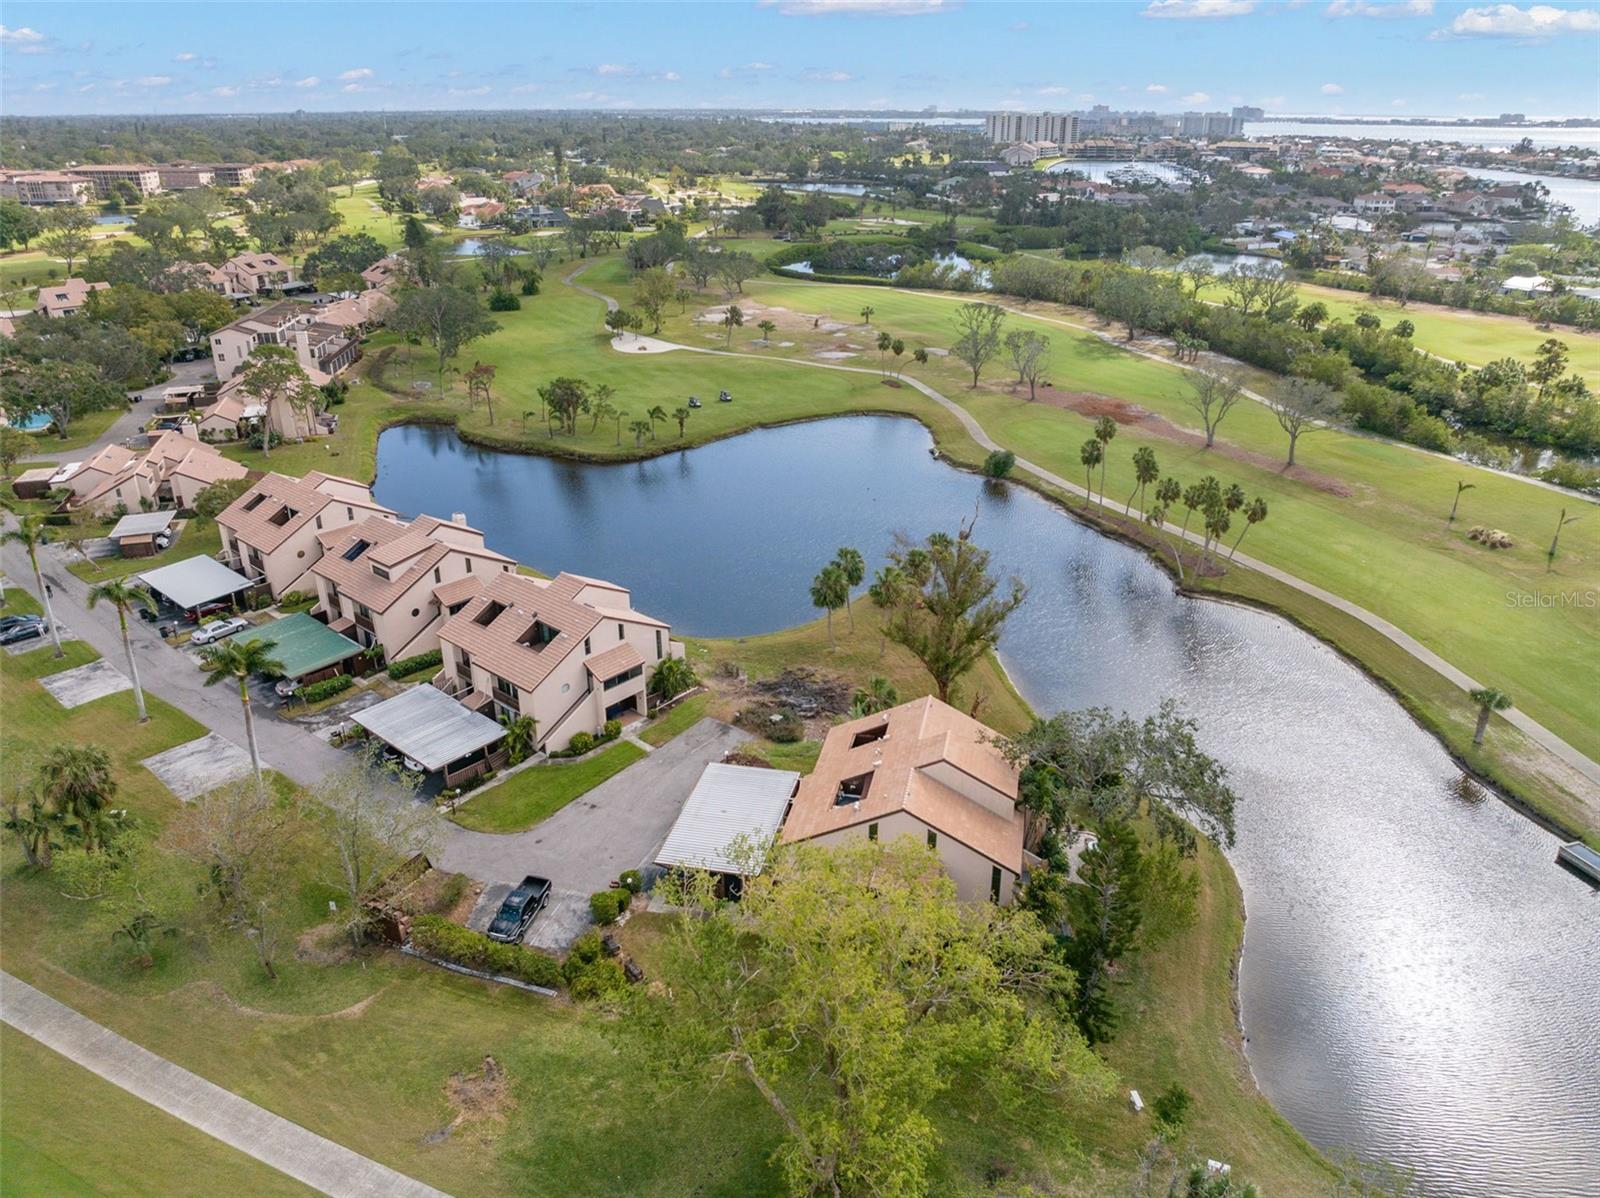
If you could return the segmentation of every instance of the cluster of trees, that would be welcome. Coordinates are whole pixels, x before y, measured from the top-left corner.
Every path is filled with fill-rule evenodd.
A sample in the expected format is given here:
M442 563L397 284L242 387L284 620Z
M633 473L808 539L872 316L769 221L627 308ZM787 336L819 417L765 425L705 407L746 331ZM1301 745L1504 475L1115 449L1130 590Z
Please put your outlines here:
M156 293L127 284L118 284L90 294L85 310L85 317L123 329L162 362L170 361L179 350L202 343L209 334L234 319L234 308L226 298L209 289L193 289L164 293Z
M615 425L616 445L621 445L624 422L635 437L636 448L642 448L645 439L658 440L657 425L676 422L680 441L686 436L686 426L694 411L682 404L670 412L659 403L636 413L620 405L614 388L606 383L592 384L581 378L558 376L537 389L541 407L537 413L530 410L521 414L524 428L529 417L537 415L552 438L559 433L571 436L578 435L580 418L587 417L590 421L588 432L593 435L602 421Z

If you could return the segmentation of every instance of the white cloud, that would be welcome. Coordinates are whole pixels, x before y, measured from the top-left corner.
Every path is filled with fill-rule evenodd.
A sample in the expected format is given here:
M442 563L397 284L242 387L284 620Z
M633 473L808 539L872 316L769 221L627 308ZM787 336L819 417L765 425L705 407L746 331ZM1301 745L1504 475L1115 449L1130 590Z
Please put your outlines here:
M1600 9L1562 9L1547 5L1532 5L1524 9L1512 4L1497 4L1484 7L1467 9L1457 15L1447 28L1435 31L1430 37L1435 40L1456 37L1501 37L1528 40L1544 39L1562 34L1600 32Z
M1255 8L1255 0L1153 0L1141 15L1148 18L1185 20L1226 18L1250 14Z
M374 73L373 69L366 67L345 70L338 77L341 82L352 82L373 77Z
M147 75L136 78L135 82L141 87L154 88L169 86L173 81L171 76L163 75Z
M239 87L233 86L220 86L212 89L211 94L221 98L229 98L238 96L240 91Z
M601 76L628 76L635 73L634 68L622 64L608 63L602 63L595 67L595 74Z
M717 72L719 78L730 79L740 76L770 71L776 69L774 64L762 61L752 61L741 66L725 67Z
M493 89L488 85L480 85L469 88L455 88L449 89L447 94L454 97L477 97L489 94Z
M542 85L535 83L526 83L514 87L510 89L512 94L522 95L536 92L542 90Z
M364 92L368 90L359 83L352 82L344 85L341 89L342 92L351 94Z
M1320 90L1323 95L1334 96L1342 95L1345 89L1340 85L1336 83L1326 83L1321 86Z
M1486 96L1485 93L1477 92L1465 92L1457 94L1457 100L1464 102L1473 102L1485 100Z
M1071 89L1065 86L1059 85L1050 85L1036 89L1036 94L1043 96L1052 96L1069 94Z
M200 56L193 52L180 52L174 56L174 61L179 62L187 62L196 61Z
M681 82L682 76L676 71L669 70L652 74L649 78L654 81L665 82Z
M1148 93L1153 94L1165 94L1169 89L1166 85L1157 83L1147 84L1144 90Z
M50 45L44 35L29 27L11 28L0 24L0 44L12 53L27 54L43 54L50 52Z
M79 94L87 93L96 89L97 85L92 82L81 85L76 89Z
M1210 94L1203 91L1196 91L1185 95L1181 98L1180 102L1187 105L1195 105L1204 104L1210 102L1211 98Z
M760 7L774 8L784 16L828 16L833 15L895 17L928 15L953 10L959 6L957 0L759 0Z
M1371 0L1332 0L1325 11L1326 16L1334 18L1351 17L1396 18L1432 16L1435 6L1434 0L1397 0L1393 3Z
M302 89L313 88L319 85L321 81L319 76L314 75L310 75L295 81L293 86Z
M800 78L808 82L824 82L841 83L850 81L853 77L848 73L841 70L824 70L812 68L802 72Z

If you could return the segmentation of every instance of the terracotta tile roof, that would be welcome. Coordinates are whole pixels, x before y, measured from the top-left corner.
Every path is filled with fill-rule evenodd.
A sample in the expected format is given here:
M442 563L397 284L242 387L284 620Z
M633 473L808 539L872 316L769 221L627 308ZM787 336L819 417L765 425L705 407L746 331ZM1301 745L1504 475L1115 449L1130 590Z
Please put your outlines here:
M329 505L340 502L366 508L374 514L394 514L369 500L361 501L330 495L317 486L326 476L311 471L302 480L275 473L266 474L218 516L218 523L232 529L238 538L258 550L270 552ZM291 513L285 520L281 516L286 510Z
M331 539L325 533L319 538L327 550L311 567L312 572L334 583L340 592L376 611L385 611L446 555L447 549L397 523L375 516L356 524L335 530ZM373 564L387 568L410 559L406 568L385 579L373 574ZM398 556L392 551L396 545L404 550Z
M1022 870L1024 816L1015 808L1017 773L991 741L994 734L982 724L930 696L832 728L827 734L814 771L802 780L782 835L785 841L805 840L863 824L903 811L1015 874ZM836 803L842 781L870 774L872 778L861 800ZM856 734L886 728L886 735L852 748Z
M171 473L209 483L246 477L249 471L241 464L225 458L214 450L206 451L210 447L201 447L192 450L172 468Z
M643 667L644 658L631 644L624 643L590 658L585 664L587 669L594 677L602 681L609 679L637 666Z
M482 579L477 576L465 576L458 579L435 586L432 591L433 596L440 604L442 608L446 609L471 599L482 590Z
M442 626L439 637L467 651L479 665L523 689L534 690L601 623L602 617L595 609L573 602L556 584L513 573L501 573L488 580L482 593ZM520 643L537 619L560 634L540 649ZM493 603L500 608L487 625L478 622Z
M83 462L80 471L99 470L114 473L120 472L136 461L137 456L134 452L119 444L112 444L106 446Z

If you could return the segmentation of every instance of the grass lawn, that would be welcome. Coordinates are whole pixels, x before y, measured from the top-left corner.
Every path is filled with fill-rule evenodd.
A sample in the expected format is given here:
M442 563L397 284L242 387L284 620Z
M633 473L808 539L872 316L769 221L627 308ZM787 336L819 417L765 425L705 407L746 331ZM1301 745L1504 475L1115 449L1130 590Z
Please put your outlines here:
M365 233L372 236L388 249L394 249L402 244L403 215L398 214L392 218L378 206L378 195L376 182L355 187L352 195L350 187L331 188L334 209L343 218L333 236L341 236Z
M475 831L506 833L526 830L552 815L574 799L646 756L646 752L630 742L620 741L580 761L570 763L555 761L536 765L515 774L462 804L450 817L455 823Z
M33 434L36 452L45 454L58 455L87 446L100 438L126 410L121 405L87 413L72 420L68 427L68 434L64 439L47 431Z
M666 743L696 723L706 715L711 699L709 694L694 695L680 702L664 716L651 721L640 734L640 739L653 746L658 747Z
M1402 307L1393 299L1377 299L1355 292L1303 283L1296 286L1301 304L1319 301L1326 305L1331 315L1350 322L1358 311L1369 310L1380 316L1385 328L1390 328L1401 319L1410 320L1416 328L1412 339L1419 348L1453 361L1462 361L1476 367L1507 356L1531 363L1543 341L1553 338L1565 343L1570 350L1569 372L1580 374L1592 389L1600 389L1600 335L1558 325L1542 332L1533 321L1514 316L1473 312L1427 304L1412 303Z
M84 561L81 557L69 564L67 568L70 573L91 584L145 572L198 555L214 557L221 549L220 528L214 521L192 517L186 522L181 534L169 549L147 557L137 558L114 557Z
M0 1142L6 1166L0 1177L0 1195L10 1198L48 1194L63 1198L204 1198L222 1191L278 1198L312 1195L317 1192L142 1101L8 1026L0 1029L0 1103L7 1114ZM138 1170L127 1168L130 1161L138 1161Z

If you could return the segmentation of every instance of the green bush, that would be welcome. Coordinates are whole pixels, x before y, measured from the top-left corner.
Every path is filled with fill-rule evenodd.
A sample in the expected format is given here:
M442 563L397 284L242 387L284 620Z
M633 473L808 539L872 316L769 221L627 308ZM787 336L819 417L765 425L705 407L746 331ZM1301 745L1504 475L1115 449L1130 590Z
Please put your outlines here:
M300 688L298 693L305 702L314 703L330 698L350 688L355 680L349 675L340 675Z
M621 734L622 726L619 720L612 719L604 723L600 739L603 741L609 741L617 739Z
M1016 457L1015 453L1009 450L995 450L988 455L983 466L983 472L985 476L994 479L1002 479L1008 476L1015 465Z
M412 920L411 933L412 943L419 951L469 968L493 973L549 988L560 987L565 981L561 965L548 954L517 944L502 944L436 915L421 915Z
M1181 1129L1187 1118L1193 1102L1192 1095L1178 1083L1172 1083L1154 1100L1151 1111L1159 1122L1175 1130Z
M594 736L587 732L580 731L573 736L569 742L566 751L568 755L577 756L590 751L596 743Z
M563 971L566 976L570 977L605 956L601 935L596 931L588 931L578 938L569 949L567 958L563 965Z
M643 878L641 872L636 869L630 869L622 872L619 878L621 888L626 890L631 894L639 894L643 889Z
M279 605L286 608L299 606L313 601L315 597L297 590L291 590L283 594L278 601Z
M430 669L434 669L442 665L442 652L437 649L393 662L387 668L387 673L392 679L400 680L410 675Z
M618 993L626 988L626 978L621 967L616 961L606 958L601 958L568 975L567 983L571 994L575 999L590 1000L602 998Z
M798 715L791 711L786 710L778 713L779 719L764 724L762 730L767 738L775 743L797 743L803 739L805 734L805 725Z
M490 311L499 312L518 311L521 307L521 300L519 296L512 292L497 288L491 295L487 305Z
M616 917L622 913L622 905L616 896L616 891L595 891L589 898L589 914L595 916L595 922L603 926L609 923L616 923Z

